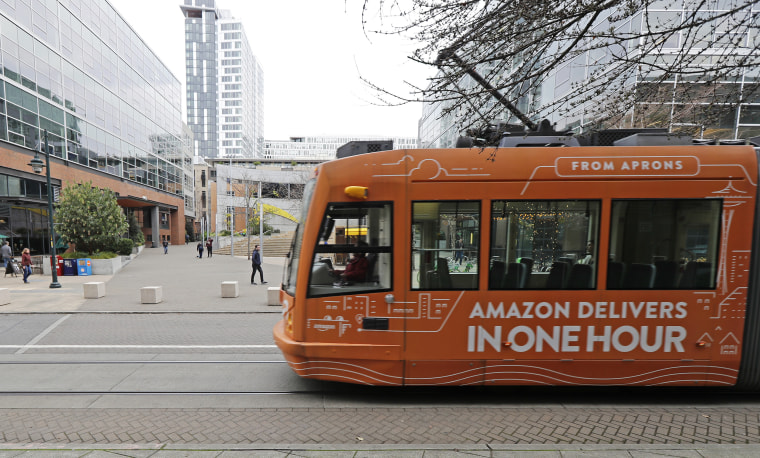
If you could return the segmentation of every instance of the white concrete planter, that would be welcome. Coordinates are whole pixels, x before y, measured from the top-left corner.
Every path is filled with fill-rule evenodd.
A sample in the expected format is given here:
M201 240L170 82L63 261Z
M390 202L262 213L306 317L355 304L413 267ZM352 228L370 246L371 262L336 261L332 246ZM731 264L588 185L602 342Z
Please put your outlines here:
M122 261L121 257L114 257L116 258L104 259L92 259L92 275L112 275L118 272L122 267Z

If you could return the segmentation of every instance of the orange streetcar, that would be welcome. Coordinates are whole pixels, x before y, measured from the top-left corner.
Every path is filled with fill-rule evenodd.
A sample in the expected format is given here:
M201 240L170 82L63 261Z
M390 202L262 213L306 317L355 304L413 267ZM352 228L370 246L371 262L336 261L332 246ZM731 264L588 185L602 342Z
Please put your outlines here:
M283 317L274 330L275 340L294 372L303 377L373 385L709 385L757 388L760 378L760 315L755 278L758 261L757 154L751 146L631 146L431 149L386 151L353 156L321 164L306 187L301 219L284 274L281 295Z

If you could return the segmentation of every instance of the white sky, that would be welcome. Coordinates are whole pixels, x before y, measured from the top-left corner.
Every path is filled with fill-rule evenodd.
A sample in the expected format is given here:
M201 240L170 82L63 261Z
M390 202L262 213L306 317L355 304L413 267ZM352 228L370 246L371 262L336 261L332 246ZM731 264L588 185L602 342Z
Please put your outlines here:
M403 42L398 37L364 36L361 29L360 0L218 0L217 8L230 10L233 16L242 21L252 50L264 70L265 114L264 137L269 140L285 140L292 136L329 135L360 136L415 137L422 106L417 103L396 107L378 106L373 91L359 80L360 75L383 87L405 94L411 93L404 80L425 88L426 78L434 74L431 69L412 62L405 57L412 51L411 44ZM179 6L183 0L108 0L182 83L183 122L185 118L184 90L185 76L184 45L184 18Z

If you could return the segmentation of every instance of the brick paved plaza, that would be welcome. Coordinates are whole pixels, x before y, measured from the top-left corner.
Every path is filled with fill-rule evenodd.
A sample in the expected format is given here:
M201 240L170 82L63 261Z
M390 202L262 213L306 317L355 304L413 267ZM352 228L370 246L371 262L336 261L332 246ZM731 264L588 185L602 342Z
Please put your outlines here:
M287 443L310 444L655 444L760 444L760 408L566 408L454 408L274 409L0 409L0 437L4 443L27 444L63 443L74 444L274 444Z

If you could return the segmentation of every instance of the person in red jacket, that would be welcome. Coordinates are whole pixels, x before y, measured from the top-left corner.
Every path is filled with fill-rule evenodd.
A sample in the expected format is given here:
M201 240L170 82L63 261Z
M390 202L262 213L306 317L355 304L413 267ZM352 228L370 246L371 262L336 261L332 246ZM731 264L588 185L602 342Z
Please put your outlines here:
M25 247L22 251L22 255L21 264L23 272L23 279L24 283L29 283L28 278L32 272L32 262L29 249Z
M332 271L335 276L339 277L342 282L358 282L365 281L365 279L369 264L367 259L364 253L353 253L352 257L343 271L336 270Z

